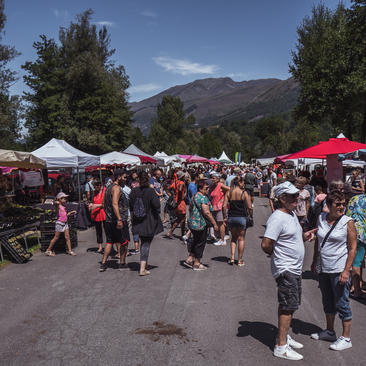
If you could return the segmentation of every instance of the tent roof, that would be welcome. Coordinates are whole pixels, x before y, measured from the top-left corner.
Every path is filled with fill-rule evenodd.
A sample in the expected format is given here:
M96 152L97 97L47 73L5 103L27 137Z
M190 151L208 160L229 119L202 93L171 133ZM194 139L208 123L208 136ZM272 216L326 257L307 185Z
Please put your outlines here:
M232 162L228 157L224 151L223 151L221 155L218 159L220 162L225 163L232 163Z
M35 155L40 158L45 160L48 168L73 167L80 167L95 166L100 164L100 158L96 156L83 152L75 148L66 142L66 141L53 138L48 142L44 145L38 149L32 152Z
M154 157L144 152L138 148L133 144L132 144L126 148L123 152L129 154L134 155L139 157L142 163L155 163L158 161Z
M28 152L22 152L10 150L6 150L0 149L0 166L14 167L28 169L37 169L46 168L46 161L43 160L32 154Z
M208 162L208 159L203 157L201 157L197 155L177 155L181 158L185 159L187 163L204 162Z
M366 149L366 144L351 141L346 138L331 138L327 141L321 141L316 145L300 151L296 153L288 155L284 160L291 160L299 158L314 158L325 159L327 155L338 154L342 154L352 152L356 150L362 149Z
M125 154L120 152L114 151L109 153L101 155L100 158L100 163L103 165L123 164L128 165L140 164L140 158L137 157L129 154Z

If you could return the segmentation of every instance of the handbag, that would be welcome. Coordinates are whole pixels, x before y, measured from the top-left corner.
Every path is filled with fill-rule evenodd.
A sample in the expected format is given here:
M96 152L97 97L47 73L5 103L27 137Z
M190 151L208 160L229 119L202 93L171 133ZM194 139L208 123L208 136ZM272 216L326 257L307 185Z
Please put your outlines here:
M206 227L210 228L214 226L213 225L210 220L206 217L201 207L201 209L200 209L197 204L195 200L195 196L196 197L195 195L192 199L196 207L201 214L205 221L206 225Z
M254 225L254 220L252 216L250 215L248 207L245 200L245 197L243 197L245 193L245 191L243 191L242 195L242 199L244 202L244 207L245 205L244 211L244 215L246 219L246 227L253 227Z
M321 262L320 253L322 248L323 248L331 233L334 229L340 220L343 216L342 214L336 221L335 221L330 229L324 238L320 247L318 253L315 266L315 269L318 274L320 274L322 269L321 266Z
M173 193L168 199L166 203L167 208L171 211L175 210L178 206L178 204L174 197Z

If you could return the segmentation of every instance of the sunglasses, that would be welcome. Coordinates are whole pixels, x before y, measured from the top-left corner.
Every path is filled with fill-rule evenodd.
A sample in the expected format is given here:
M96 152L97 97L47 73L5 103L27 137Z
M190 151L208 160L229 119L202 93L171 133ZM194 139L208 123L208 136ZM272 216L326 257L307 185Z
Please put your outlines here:
M346 203L344 202L336 202L333 204L337 207L345 207L346 205Z

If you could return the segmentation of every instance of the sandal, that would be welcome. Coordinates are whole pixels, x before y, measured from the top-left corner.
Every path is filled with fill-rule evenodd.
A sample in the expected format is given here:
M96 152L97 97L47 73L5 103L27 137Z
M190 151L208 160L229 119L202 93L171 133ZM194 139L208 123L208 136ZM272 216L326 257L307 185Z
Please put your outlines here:
M245 266L244 261L242 260L238 260L238 266L241 267Z
M191 269L193 268L193 262L185 261L184 260L183 265Z
M140 272L139 271L139 276L145 276L150 274L150 271L144 270L146 271Z
M45 255L48 256L53 256L51 257L55 256L55 253L49 250L46 250Z
M194 271L199 271L206 270L207 268L207 267L201 264L198 266L194 265L193 268Z
M235 260L233 259L229 259L228 262L229 265L233 265L235 262Z
M68 250L67 254L72 256L76 256L76 253L72 251L69 252Z

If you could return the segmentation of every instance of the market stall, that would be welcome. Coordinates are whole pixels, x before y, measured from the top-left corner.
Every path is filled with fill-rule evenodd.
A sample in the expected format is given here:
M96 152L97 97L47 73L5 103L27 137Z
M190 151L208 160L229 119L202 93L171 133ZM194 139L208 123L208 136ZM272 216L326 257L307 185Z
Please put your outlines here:
M141 160L141 163L150 163L155 164L160 160L160 162L164 163L164 161L154 157L144 152L138 148L133 144L132 144L126 148L123 152L123 153L131 155L136 156Z
M156 158L159 166L165 166L170 165L174 163L183 163L185 160L181 158L177 155L172 155L170 156L168 155L164 152L157 152L154 154L154 158Z
M101 165L140 165L141 161L139 157L115 151L109 153L101 155L100 157L100 161Z

